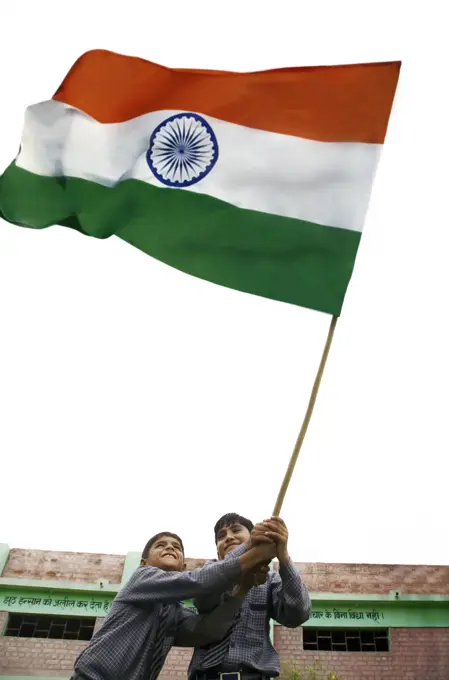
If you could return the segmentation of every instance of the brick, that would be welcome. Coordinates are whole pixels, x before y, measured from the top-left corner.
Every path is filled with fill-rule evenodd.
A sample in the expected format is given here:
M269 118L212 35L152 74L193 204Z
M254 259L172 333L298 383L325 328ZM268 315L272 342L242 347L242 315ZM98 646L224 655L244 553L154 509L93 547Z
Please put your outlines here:
M94 582L103 579L115 584L120 583L126 556L61 552L34 550L11 549L2 576L6 578L20 578L50 580L68 580L78 582Z
M310 652L302 650L302 644L298 644L293 654L289 643L285 644L284 637L288 639L282 627L276 627L276 646L283 661L301 664L310 664L312 660L319 661L324 667L341 675L346 680L422 680L426 678L434 680L449 680L449 628L420 629L416 628L392 629L391 634L392 647L390 653L354 653Z

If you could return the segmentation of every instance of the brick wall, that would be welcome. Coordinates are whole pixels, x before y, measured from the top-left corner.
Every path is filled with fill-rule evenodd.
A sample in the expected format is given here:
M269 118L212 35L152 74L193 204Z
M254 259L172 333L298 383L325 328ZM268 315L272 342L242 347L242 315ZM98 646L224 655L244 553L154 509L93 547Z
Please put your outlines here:
M70 677L75 659L88 643L75 641L35 639L0 637L0 674L20 675L27 676ZM168 656L160 677L161 680L169 680L177 678L186 679L187 670L192 654L192 649L182 648L173 648ZM6 624L7 612L0 612L0 635ZM97 619L95 633L101 626L104 619Z
M393 590L399 590L402 594L427 595L449 595L449 566L406 565L400 564L339 564L319 562L297 562L309 590L316 593L353 593L386 594ZM195 569L202 566L206 560L186 559L188 569Z
M296 563L299 567L310 592L350 593L361 594L387 594L396 589L403 594L449 594L449 566L405 565L385 565L334 563ZM187 568L191 570L202 566L206 560L198 559L187 559Z
M32 638L3 638L0 642L0 673L7 673L13 675L26 676L30 675L56 677L65 677L69 678L73 669L73 663L75 659L87 643L75 641L38 639Z
M162 680L168 680L180 678L186 680L187 676L187 671L191 658L193 650L186 648L172 648L172 649L167 657L166 661L159 677Z
M6 578L19 578L84 582L95 582L101 579L107 580L114 585L120 583L124 565L125 556L112 555L34 550L12 549L9 554L5 567L1 575Z
M302 629L288 629L275 626L275 645L284 663L291 662L301 665L311 665L316 661L325 670L334 672L342 676L343 680L449 680L449 628L391 628L391 649L389 653L333 652L325 652L303 651L302 646Z
M302 650L302 629L288 629L275 626L275 645L279 652L282 661L308 665L318 662L323 669L335 672L345 680L449 680L449 629L437 629L399 628L391 630L391 652L376 653L312 652ZM44 675L50 677L69 677L76 657L87 643L73 641L2 638L0 642L0 672L18 675ZM161 675L161 680L185 678L191 655L191 649L173 648L170 653Z
M449 594L449 566L434 566L351 564L298 563L310 592L385 594L393 590L398 590L404 594Z
M392 590L399 590L404 594L449 594L449 566L346 564L308 563L298 563L308 587L312 592L357 593L388 593ZM126 556L33 550L13 549L10 553L2 577L54 580L70 580L78 582L94 582L104 578L111 583L120 583ZM205 559L187 558L187 568L191 570L203 566Z
M449 566L405 565L388 565L337 563L297 563L308 587L311 592L386 594L394 590L398 590L404 594L449 594ZM187 558L186 563L189 570L203 566L206 560Z

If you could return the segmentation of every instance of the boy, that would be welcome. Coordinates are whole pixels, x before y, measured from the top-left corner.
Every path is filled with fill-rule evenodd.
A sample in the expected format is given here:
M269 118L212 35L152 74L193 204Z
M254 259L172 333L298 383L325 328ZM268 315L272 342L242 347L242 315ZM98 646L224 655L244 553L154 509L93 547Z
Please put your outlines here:
M184 550L181 538L170 532L161 532L149 540L142 554L141 564L115 599L103 625L76 660L73 680L156 680L172 645L183 646L203 645L222 639L230 627L234 615L251 586L247 575L259 565L268 562L274 554L273 546L267 543L257 546L240 556L231 556L226 561L219 564L212 564L191 572L185 571ZM182 605L179 601L201 595L208 596L219 594L231 588L232 596L212 613L201 617Z
M270 640L270 618L284 626L293 628L300 626L310 617L311 603L307 588L288 554L288 530L282 519L274 517L254 526L251 521L235 513L229 513L218 520L214 529L218 560L223 563L245 553L250 547L268 539L274 542L279 563L279 572L270 571L265 584L251 590L241 606L241 610L228 634L221 642L195 648L189 670L189 680L217 680L223 672L233 675L221 680L235 680L240 672L240 680L253 680L277 677L281 671L279 657ZM200 613L210 611L221 602L222 598L215 596L204 596L195 598L194 603Z

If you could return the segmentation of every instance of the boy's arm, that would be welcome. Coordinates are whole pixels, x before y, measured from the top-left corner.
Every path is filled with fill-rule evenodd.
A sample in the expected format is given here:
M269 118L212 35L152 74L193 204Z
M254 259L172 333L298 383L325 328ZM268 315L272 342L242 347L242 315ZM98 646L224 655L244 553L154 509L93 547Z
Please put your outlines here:
M267 546L256 546L240 557L233 557L228 560L209 564L200 569L189 572L172 572L149 566L139 567L125 586L117 595L116 600L123 603L144 606L151 605L156 602L172 603L218 592L223 592L239 581L242 575L269 557Z
M177 632L173 646L190 647L201 647L221 640L225 637L232 625L236 614L239 610L244 599L250 588L238 586L234 588L233 594L211 612L203 615L194 612L186 607L182 608L179 615Z
M223 602L223 592L217 592L213 593L200 595L196 598L194 600L193 604L200 614L211 612ZM226 555L222 562L225 562L236 557L239 557L244 554L250 549L251 545L250 543L245 543L240 545L232 551ZM207 564L215 563L218 561L208 562Z
M299 571L289 558L286 562L280 563L279 569L279 573L273 572L271 578L270 590L271 598L271 609L270 616L280 624L286 627L294 628L299 626L310 618L312 605L307 587L304 582Z
M263 523L262 529L266 535L272 539L277 544L277 556L279 560L279 573L272 573L270 588L271 600L271 609L270 616L283 626L290 627L298 627L310 618L311 610L311 602L308 590L300 574L288 554L288 530L283 520L277 517L273 517Z

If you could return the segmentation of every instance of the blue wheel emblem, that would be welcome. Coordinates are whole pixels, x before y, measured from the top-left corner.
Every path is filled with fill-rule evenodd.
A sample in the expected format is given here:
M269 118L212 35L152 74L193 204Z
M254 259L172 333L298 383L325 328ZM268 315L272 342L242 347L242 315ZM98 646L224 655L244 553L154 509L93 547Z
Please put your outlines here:
M218 146L216 137L209 123L200 115L193 113L180 113L167 118L156 127L151 136L146 157L148 165L158 180L165 185L173 187L185 187L190 186L202 180L213 168L218 158Z

